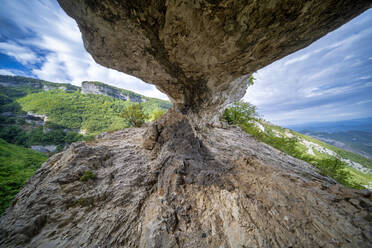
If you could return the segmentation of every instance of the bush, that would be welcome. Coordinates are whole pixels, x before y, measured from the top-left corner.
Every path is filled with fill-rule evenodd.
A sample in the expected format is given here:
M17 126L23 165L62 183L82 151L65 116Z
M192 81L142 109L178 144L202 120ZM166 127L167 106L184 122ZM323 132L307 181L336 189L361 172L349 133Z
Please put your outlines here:
M154 121L158 119L164 115L167 111L165 109L155 108L151 113L149 116L149 120L152 121Z
M230 107L225 110L223 115L221 119L231 125L237 125L248 124L249 121L253 119L258 117L255 106L247 102L242 101L236 102Z
M142 105L138 103L134 103L125 108L121 115L128 123L130 126L135 127L139 127L145 122L146 118L146 114L144 113Z
M88 171L84 172L83 176L80 177L80 181L85 182L89 180L94 180L98 177L91 171Z

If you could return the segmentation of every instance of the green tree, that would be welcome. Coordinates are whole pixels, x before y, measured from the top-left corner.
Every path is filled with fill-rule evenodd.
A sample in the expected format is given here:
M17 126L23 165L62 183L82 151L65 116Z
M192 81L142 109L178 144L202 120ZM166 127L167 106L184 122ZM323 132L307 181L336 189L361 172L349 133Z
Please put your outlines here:
M222 120L227 122L227 123L236 125L247 124L247 122L253 119L258 117L255 106L247 102L241 101L237 101L239 102L236 102L224 111L224 113L222 117Z
M126 107L122 113L121 116L122 117L128 122L130 126L135 127L140 127L145 121L147 117L143 110L143 109L142 105L138 103L134 103Z
M149 119L150 121L154 121L158 119L164 115L167 111L167 110L156 107L151 113L150 112Z

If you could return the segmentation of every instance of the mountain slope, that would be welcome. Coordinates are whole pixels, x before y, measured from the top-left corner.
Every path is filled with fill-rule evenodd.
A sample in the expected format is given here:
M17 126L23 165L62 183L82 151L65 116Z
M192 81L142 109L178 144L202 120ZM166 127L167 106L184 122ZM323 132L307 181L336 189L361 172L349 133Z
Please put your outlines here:
M126 107L134 102L141 102L145 113L149 115L156 109L167 109L172 106L168 101L147 97L141 95L130 91L121 89L98 82L83 82L82 90L78 87L66 84L59 84L30 78L6 76L0 76L0 86L1 90L0 99L0 110L3 123L16 125L18 121L21 122L25 117L26 113L34 118L40 118L41 114L44 117L38 123L31 119L29 123L45 126L50 129L60 128L91 135L95 135L105 131L115 130L127 127L128 123L119 115ZM95 90L86 90L92 85L100 87ZM120 95L127 96L126 101L116 96Z
M308 162L319 168L323 174L332 177L341 183L350 187L372 189L372 160L364 157L358 154L352 153L302 134L296 132L292 130L276 126L262 119L253 119L250 123L244 124L242 126L244 130L259 140L264 142L290 155Z
M359 154L372 160L372 132L370 132L355 130L351 131L335 132L330 133L326 132L316 132L304 130L300 133L303 133L314 138L343 149L355 153Z

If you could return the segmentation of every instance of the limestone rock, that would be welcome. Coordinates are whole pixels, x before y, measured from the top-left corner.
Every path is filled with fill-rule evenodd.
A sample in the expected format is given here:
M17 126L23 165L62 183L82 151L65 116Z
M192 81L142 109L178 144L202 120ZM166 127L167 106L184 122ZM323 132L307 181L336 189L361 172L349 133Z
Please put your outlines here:
M199 247L371 247L372 241L372 197L371 192L351 190L337 184L332 180L319 175L314 167L255 140L238 128L211 128L196 132L188 120L180 113L172 112L157 123L156 135L151 136L153 143L150 151L142 146L147 128L133 128L103 135L97 140L90 143L81 142L72 144L69 149L50 158L27 183L0 220L0 247ZM89 170L98 178L82 181L81 176Z
M211 119L228 103L238 100L244 95L249 75L261 68L289 54L310 44L372 6L372 0L281 0L277 1L271 0L250 1L246 0L144 0L128 1L106 0L97 1L85 0L58 0L63 9L76 20L83 35L85 47L98 63L140 78L146 82L156 85L158 89L167 94L177 108L184 113L190 113L195 118Z
M81 93L84 94L95 94L108 96L117 99L125 101L137 102L141 102L145 100L138 94L120 89L112 86L97 82L83 81L81 87Z

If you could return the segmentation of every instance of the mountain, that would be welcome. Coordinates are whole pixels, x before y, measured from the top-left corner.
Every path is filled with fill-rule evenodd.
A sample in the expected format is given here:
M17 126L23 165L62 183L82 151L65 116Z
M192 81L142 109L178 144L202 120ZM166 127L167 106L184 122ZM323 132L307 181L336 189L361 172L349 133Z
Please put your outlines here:
M107 85L100 82L84 81L83 83L82 81L81 92L84 94L99 94L109 96L113 98L123 100L123 101L140 102L147 101L147 98L133 92L126 90Z
M351 152L356 153L368 158L372 159L372 132L361 131L353 130L355 131L335 132L331 133L323 132L314 132L305 130L300 133L302 133L327 143Z
M331 133L338 132L355 131L353 130L359 131L372 132L372 118L370 117L368 118L364 118L348 120L331 122L325 122L307 123L303 124L291 125L285 126L299 132L300 132L305 130L313 132L324 132Z
M15 87L19 89L19 92L27 93L43 91L54 90L58 89L69 92L73 92L79 90L79 87L69 84L59 83L55 83L37 79L26 77L16 76L0 75L0 86L7 87Z
M149 115L155 109L162 109L166 110L172 106L168 101L147 97L130 91L121 89L97 82L83 82L81 88L67 84L59 84L30 78L6 76L0 76L0 86L1 90L0 99L0 107L1 117L6 125L11 125L21 122L29 129L33 126L42 126L48 129L54 129L58 128L67 131L79 132L89 135L95 135L102 132L127 127L128 123L119 114L129 105L134 102L141 102L145 113Z
M299 125L287 126L301 133L305 134L329 144L330 144L343 149L349 151L359 154L368 158L372 158L372 118L365 118L361 119L358 119L334 122L316 123L303 124Z

